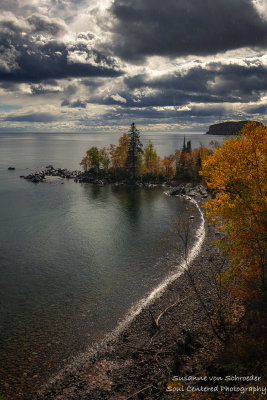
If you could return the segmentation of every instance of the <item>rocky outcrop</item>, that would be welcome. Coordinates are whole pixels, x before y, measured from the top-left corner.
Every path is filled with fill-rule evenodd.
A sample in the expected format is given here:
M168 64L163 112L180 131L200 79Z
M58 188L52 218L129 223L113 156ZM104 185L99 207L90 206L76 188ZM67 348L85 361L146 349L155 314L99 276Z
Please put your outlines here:
M198 201L201 200L208 198L210 194L208 190L204 185L198 184L196 185L192 183L186 183L184 184L180 184L179 186L171 188L166 192L164 192L168 195L173 196L187 196L193 198Z
M77 180L80 176L82 174L81 171L70 171L66 169L60 168L55 168L51 165L48 165L45 170L41 170L30 174L26 176L21 175L20 177L28 180L35 183L42 182L49 177L58 177L64 179L64 178L69 179L73 179Z
M246 124L250 121L245 120L247 121L230 121L211 125L207 134L214 135L232 135L240 132L245 124ZM260 122L252 121L257 123L258 125L259 123Z

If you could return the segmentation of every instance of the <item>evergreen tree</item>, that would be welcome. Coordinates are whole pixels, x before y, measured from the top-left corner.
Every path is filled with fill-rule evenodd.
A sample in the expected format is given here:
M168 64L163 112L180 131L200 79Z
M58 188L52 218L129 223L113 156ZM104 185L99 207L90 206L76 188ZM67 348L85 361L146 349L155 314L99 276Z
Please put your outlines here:
M128 171L129 171L129 176L133 179L135 179L137 175L139 167L140 167L140 154L143 153L142 146L142 144L140 140L140 134L135 125L135 123L132 123L130 128L128 132L129 141L129 145L128 147L126 163Z
M186 143L185 139L185 135L184 138L182 150L182 153L186 153L187 151Z
M189 155L190 154L192 150L191 147L191 140L190 140L188 141L187 142L186 151Z

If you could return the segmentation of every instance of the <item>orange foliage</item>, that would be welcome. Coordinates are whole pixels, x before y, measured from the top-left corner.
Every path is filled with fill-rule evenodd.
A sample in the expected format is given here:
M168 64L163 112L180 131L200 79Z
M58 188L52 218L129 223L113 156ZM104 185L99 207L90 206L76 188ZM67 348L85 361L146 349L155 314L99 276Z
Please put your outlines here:
M120 137L118 146L112 145L110 146L111 164L111 169L114 171L118 170L121 171L125 168L129 143L129 139L128 135L125 133Z
M209 187L214 191L215 197L209 200L205 205L207 217L227 233L224 246L231 261L232 267L226 275L226 280L230 286L232 293L244 298L251 298L264 290L265 286L264 250L266 249L266 239L264 235L264 221L266 224L267 201L266 194L267 190L266 177L267 135L267 128L262 125L257 126L256 123L250 122L243 129L241 135L226 140L214 153L203 162L201 173Z
M171 154L167 157L164 157L163 161L162 159L162 167L164 171L167 178L171 178L175 175L175 171L174 166L175 156Z

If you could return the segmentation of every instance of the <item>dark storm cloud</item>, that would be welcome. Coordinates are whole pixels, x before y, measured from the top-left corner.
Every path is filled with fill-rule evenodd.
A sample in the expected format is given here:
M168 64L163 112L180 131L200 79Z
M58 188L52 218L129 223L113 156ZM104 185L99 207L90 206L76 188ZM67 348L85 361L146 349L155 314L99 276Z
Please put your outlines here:
M126 124L130 121L138 121L139 124L187 124L189 120L192 123L202 123L204 122L211 123L219 119L230 118L234 119L239 118L233 110L230 114L228 110L221 106L206 108L202 106L196 106L189 110L183 110L179 111L175 110L166 110L168 109L161 110L150 107L139 109L120 107L113 111L107 112L104 117L105 122L106 124L111 123L115 125L126 123ZM81 117L81 124L85 124L88 121L87 117Z
M176 105L183 104L187 101L198 102L244 102L255 101L259 99L263 92L267 90L267 69L265 65L249 66L247 67L233 64L225 65L218 63L211 63L206 68L202 67L191 68L184 74L176 73L170 74L153 80L147 75L139 75L124 79L125 83L130 90L147 88L156 89L156 93L152 95L141 97L141 104L145 104L154 100L156 106L158 102L160 99L167 105Z
M35 15L27 20L18 19L9 17L0 19L0 58L2 61L0 64L0 80L14 82L38 82L49 79L60 79L72 77L107 77L120 75L121 73L116 66L114 60L105 56L98 51L89 49L85 44L78 41L72 43L71 46L51 37L59 33L64 29L64 25ZM42 35L45 31L46 35Z
M247 111L251 114L267 115L267 105L255 105L257 106L253 105L255 106L249 106L247 109Z
M8 117L4 118L4 121L21 122L30 122L45 123L49 123L55 121L56 121L60 118L59 117L53 114L49 113L32 113L30 114L19 115L15 115L7 116Z
M121 97L126 99L125 107L133 107L137 108L150 107L178 106L182 106L191 102L202 103L206 102L210 102L219 103L223 101L233 102L235 100L229 96L225 96L222 98L215 96L207 94L195 93L187 93L173 89L164 89L151 94L146 94L141 97L136 98L134 94L121 91L118 93ZM90 101L94 101L102 104L111 105L122 104L122 101L117 100L115 96L110 96L103 98L103 96L94 99L90 99Z
M110 10L114 19L112 41L107 45L113 47L113 51L122 58L133 61L140 61L143 57L156 55L173 57L189 55L207 55L243 47L254 47L265 46L267 42L267 22L262 20L253 5L251 0L164 0L115 0Z
M58 87L58 89L49 88L49 89L42 86L43 85L39 85L37 86L31 86L31 94L35 96L43 95L47 95L51 94L60 93L61 91Z
M79 99L72 102L71 103L68 99L62 101L61 106L67 106L71 108L86 108L87 103L85 101L79 100Z
M124 79L124 84L119 87L114 86L114 91L105 95L103 90L97 91L104 78L97 79L94 83L90 80L82 80L83 85L89 87L90 91L87 95L87 99L83 99L81 104L79 99L75 99L70 100L68 96L64 95L65 100L61 104L62 106L77 107L85 107L85 104L98 104L110 106L121 107L128 113L130 108L139 109L152 109L156 107L175 107L176 110L185 106L190 105L190 110L192 110L192 104L217 104L219 108L225 103L231 104L238 103L247 104L259 101L267 90L267 67L258 62L255 66L251 63L247 65L212 63L205 66L192 68L183 73L177 72L170 73L154 79L150 75L146 74L129 77ZM190 112L186 111L184 114L190 116Z

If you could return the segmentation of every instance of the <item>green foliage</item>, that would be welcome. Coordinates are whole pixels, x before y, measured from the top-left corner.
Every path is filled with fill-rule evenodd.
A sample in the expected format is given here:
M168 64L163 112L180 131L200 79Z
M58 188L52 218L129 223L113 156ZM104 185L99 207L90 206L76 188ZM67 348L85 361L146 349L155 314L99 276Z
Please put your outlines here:
M116 180L129 180L134 181L138 179L145 183L161 183L167 180L177 179L182 181L187 180L199 181L199 171L202 165L202 162L212 151L202 146L198 149L191 150L191 141L184 140L182 150L176 149L175 153L163 158L158 155L153 143L150 141L144 149L140 139L140 133L133 122L127 134L125 133L120 137L118 146L111 144L109 149L104 148L99 150L95 145L89 149L81 163L85 170L94 176L103 178L108 177L109 181Z

